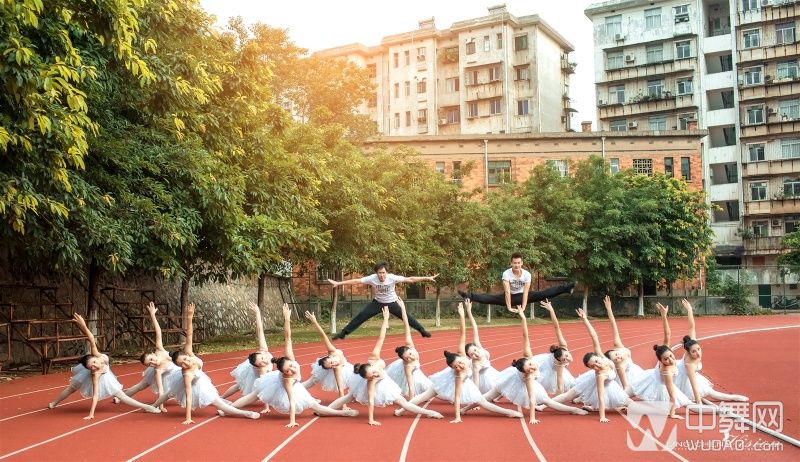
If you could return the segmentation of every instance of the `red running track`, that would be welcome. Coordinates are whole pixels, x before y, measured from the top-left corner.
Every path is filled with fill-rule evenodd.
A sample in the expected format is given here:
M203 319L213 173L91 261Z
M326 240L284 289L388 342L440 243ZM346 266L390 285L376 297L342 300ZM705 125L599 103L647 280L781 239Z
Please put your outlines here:
M453 414L452 405L434 399L428 406L445 414L445 420L391 416L393 408L377 409L376 418L384 425L372 428L366 424L366 407L352 404L363 413L357 418L317 418L307 411L298 418L300 428L285 429L288 417L274 412L257 421L216 416L213 407L196 411L195 426L181 426L183 411L171 401L168 414L151 415L105 401L99 404L94 421L83 421L90 403L76 394L54 410L43 409L68 382L69 373L19 379L0 386L0 460L141 460L164 461L195 460L272 460L301 461L356 460L458 460L462 461L525 460L776 460L800 460L800 449L762 433L731 431L731 438L746 446L723 449L717 446L723 437L717 428L701 432L687 428L683 421L668 421L667 430L676 427L679 446L670 451L639 452L628 449L628 437L634 447L651 439L643 435L652 428L644 421L637 430L621 415L610 411L608 424L600 424L596 413L585 416L564 415L550 410L537 414L542 423L529 426L525 420L504 418L481 411L465 414L463 424L448 424ZM783 433L800 439L800 399L793 378L800 369L800 316L780 315L755 317L698 317L698 337L720 336L701 341L704 351L704 374L714 383L717 390L748 395L752 400L783 402ZM656 363L651 346L662 339L660 319L626 319L618 321L622 338L638 365L648 369ZM481 328L482 343L492 352L493 365L500 371L521 353L519 326ZM439 331L430 339L416 339L424 371L429 375L445 367L442 350L456 348L457 332ZM231 384L230 372L249 352L204 355L205 370L221 392ZM585 370L579 358L592 347L584 327L578 323L561 323L576 362L569 368L575 376ZM340 346L352 363L365 360L375 342L371 337L341 341ZM305 374L310 374L310 364L325 350L320 343L296 345L295 352ZM544 351L554 340L551 325L530 326L535 354ZM142 370L138 364L114 365L114 372L126 387L138 381ZM611 344L609 323L603 318L592 320L605 348ZM686 318L671 318L674 345L685 334ZM395 359L393 348L403 340L401 336L389 336L382 354L387 362ZM314 387L311 393L327 403L336 396ZM153 396L147 389L136 397L149 402ZM723 424L719 418L704 423Z

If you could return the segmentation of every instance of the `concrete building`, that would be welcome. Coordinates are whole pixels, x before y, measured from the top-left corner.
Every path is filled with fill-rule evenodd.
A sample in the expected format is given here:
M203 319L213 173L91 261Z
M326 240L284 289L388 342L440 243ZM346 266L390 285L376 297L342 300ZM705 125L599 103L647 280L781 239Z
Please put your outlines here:
M419 29L384 37L380 45L370 46L351 44L317 52L321 56L343 57L368 69L375 86L375 94L358 109L376 122L379 133L391 136L442 135L557 132L570 130L572 109L569 97L569 79L576 65L568 60L573 46L535 14L517 17L507 12L505 4L488 8L488 16L456 22L446 29L437 29L433 18L419 22Z
M795 29L800 15L800 4L787 0L613 0L592 5L585 12L594 25L595 76L600 130L618 131L656 130L660 133L683 129L694 119L709 133L703 140L703 181L711 203L716 206L709 219L714 230L717 260L723 264L773 266L781 249L780 237L796 229L800 220L800 166L800 82L798 71L799 46ZM775 283L767 278L759 284Z

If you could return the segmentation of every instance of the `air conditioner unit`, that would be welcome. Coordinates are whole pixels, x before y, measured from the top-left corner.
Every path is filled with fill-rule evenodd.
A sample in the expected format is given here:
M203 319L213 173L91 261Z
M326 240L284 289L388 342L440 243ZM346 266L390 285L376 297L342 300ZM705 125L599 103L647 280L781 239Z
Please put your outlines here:
M776 112L774 108L768 108L768 110L767 111L769 115L774 115Z
M606 104L604 100L598 100L598 101L597 105L600 106L604 106Z
M768 6L772 4L771 0L762 0L761 5L764 6Z
M636 129L638 127L638 123L636 122L628 122L628 128L631 129Z
M773 81L773 76L769 75L766 75L764 79L765 79L765 82L769 82Z
M689 20L689 16L687 15L679 15L675 17L675 23L686 22L690 21Z
M697 115L695 114L689 114L687 118L688 121L695 121L697 119Z
M441 125L445 125L447 124L447 120L446 118L442 118L438 120L440 126Z
M635 61L635 55L626 55L625 58L625 62L627 63L631 63Z
M781 227L782 223L781 224L781 219L772 219L772 227L775 228Z
M615 33L615 40L618 41L624 41L625 39L625 35L621 33L617 33L616 35Z

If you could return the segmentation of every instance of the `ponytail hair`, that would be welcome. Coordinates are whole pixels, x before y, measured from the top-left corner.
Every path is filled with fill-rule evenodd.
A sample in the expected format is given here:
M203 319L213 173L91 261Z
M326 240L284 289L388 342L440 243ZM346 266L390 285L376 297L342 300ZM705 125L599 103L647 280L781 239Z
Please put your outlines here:
M683 346L686 351L689 351L693 345L698 344L700 344L694 339L693 339L688 335L687 335L683 337Z
M446 350L444 352L444 357L446 358L446 362L449 367L452 367L453 362L459 357L459 355Z
M662 357L666 352L670 351L670 348L666 345L653 345L653 349L655 352L657 359L660 361Z

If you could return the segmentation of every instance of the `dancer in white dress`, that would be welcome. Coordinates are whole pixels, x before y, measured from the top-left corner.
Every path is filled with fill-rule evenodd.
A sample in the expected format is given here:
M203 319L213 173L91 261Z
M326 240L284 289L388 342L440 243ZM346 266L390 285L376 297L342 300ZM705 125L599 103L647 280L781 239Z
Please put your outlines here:
M336 348L330 340L313 313L306 311L304 317L309 320L318 333L325 345L327 350L327 355L319 358L312 364L312 376L302 384L307 389L316 384L320 384L321 388L325 391L338 391L340 397L345 395L346 385L353 374L353 367L347 360L342 350Z
M374 419L374 406L384 407L392 404L396 404L411 412L433 418L443 418L440 413L422 408L412 404L403 397L400 387L390 378L385 375L385 362L381 359L380 354L384 341L390 315L389 307L383 307L382 312L383 320L378 338L373 349L365 363L355 363L354 368L354 374L350 381L348 394L339 398L332 403L329 407L336 409L353 400L368 406L368 424L376 426L381 424ZM401 318L406 311L402 309Z
M678 375L677 361L672 351L668 346L671 334L667 317L668 308L657 302L656 306L660 313L662 318L664 336L662 344L653 347L659 363L652 369L644 371L630 383L632 387L636 392L636 396L645 401L669 403L669 417L677 419L683 419L683 417L676 414L676 410L693 402L674 384L674 378Z
M164 383L170 374L174 374L181 375L180 368L172 362L169 352L163 346L162 334L160 326L156 316L157 310L154 303L150 302L147 308L150 320L153 325L154 331L155 350L153 352L143 353L140 358L140 362L147 367L140 382L124 391L127 396L132 396L149 386L157 396L162 395L165 390ZM160 408L162 412L166 412L165 406L161 404ZM114 402L119 404L119 399L115 397Z
M410 400L417 394L422 393L431 386L430 380L421 369L418 352L413 341L404 303L398 297L398 304L401 308L401 313L404 324L405 336L405 344L394 349L399 358L388 365L385 370L386 374L396 383Z
M568 348L567 342L560 328L560 324L550 301L546 299L540 303L540 306L548 311L555 331L556 338L558 343L550 346L549 353L536 354L532 359L537 363L539 371L537 380L549 394L559 394L568 390L574 386L575 382L575 378L568 369L573 359L571 353Z
M464 304L473 332L473 342L467 343L465 347L467 356L471 359L473 372L472 377L473 381L477 384L481 393L486 393L493 388L496 379L499 372L491 365L490 358L490 352L483 347L480 341L478 326L472 314L472 304L470 299L465 299Z
M634 396L637 392L630 384L638 380L643 372L643 369L632 360L631 351L625 347L620 337L616 321L614 316L610 297L606 294L603 301L611 326L614 344L614 348L606 351L605 356L613 361L616 368L617 380L629 396Z
M727 401L746 402L750 399L744 395L722 393L714 389L709 380L700 373L702 369L702 350L696 339L696 329L692 305L684 298L681 304L687 312L687 317L689 325L689 335L683 337L684 355L677 365L679 373L675 381L678 387L697 404L701 404L703 398L707 397L719 401Z
M173 351L171 355L173 362L182 369L182 375L172 374L167 382L167 391L159 397L154 406L161 406L171 395L186 410L183 425L193 424L192 415L193 409L214 405L218 410L228 414L254 419L258 419L261 415L255 412L243 411L235 408L222 399L210 379L202 370L203 361L193 354L193 319L195 311L195 304L188 304L185 310L185 323L186 337L182 350Z
M575 387L557 396L552 400L563 403L579 398L584 405L584 409L591 411L598 410L601 424L609 422L605 414L606 407L619 408L627 406L631 401L619 383L614 380L616 376L614 363L604 356L597 334L582 309L578 309L577 313L589 332L593 346L593 351L584 355L583 362L590 370L580 375L576 380Z
M157 413L161 411L156 407L141 403L123 393L123 388L111 370L108 356L99 352L94 336L87 326L83 317L76 313L72 316L81 331L86 336L90 346L90 354L84 355L78 364L72 368L73 375L68 386L62 391L56 399L48 405L49 410L56 407L59 403L78 390L84 398L92 398L89 414L83 420L90 420L94 418L94 413L99 400L114 396L125 404L142 409L151 413Z
M221 397L224 399L240 391L242 396L246 395L252 392L255 380L269 372L273 369L273 365L271 361L273 356L269 351L264 332L262 319L259 306L254 303L250 302L249 309L254 313L256 326L256 334L258 345L258 350L249 354L247 358L234 369L230 374L234 378L236 383L223 393Z
M461 423L461 407L477 405L487 410L510 417L522 418L521 412L506 409L488 401L480 392L477 385L470 378L472 372L471 363L465 352L466 334L464 304L459 302L458 311L460 322L460 333L458 353L453 353L445 350L444 355L446 359L447 367L441 371L434 374L430 377L432 384L431 388L413 398L410 402L416 405L436 397L454 404L455 416L451 423ZM396 410L395 415L401 415L403 410Z
M308 391L301 382L300 365L294 358L291 332L291 311L288 304L284 303L283 308L285 348L284 356L271 359L276 366L276 370L269 372L255 381L253 390L233 403L234 408L239 408L259 400L266 404L267 408L261 412L267 412L270 406L282 413L289 414L289 422L285 427L290 428L298 426L295 416L308 408L312 409L318 416L355 416L359 413L354 410L337 410L321 405Z
M527 321L524 307L519 307L517 312L521 321L523 336L522 357L512 361L512 365L499 373L495 384L483 397L490 402L499 397L503 396L514 404L530 411L529 424L539 424L535 414L537 406L544 405L560 411L581 415L586 415L588 411L558 403L549 398L544 388L536 379L538 372L538 364L534 361L530 343ZM476 405L462 407L462 413L467 411Z

